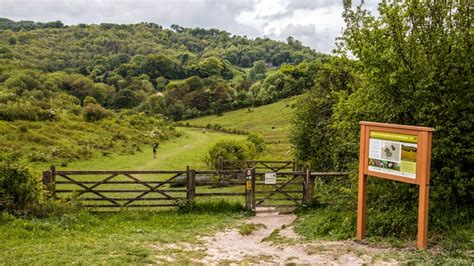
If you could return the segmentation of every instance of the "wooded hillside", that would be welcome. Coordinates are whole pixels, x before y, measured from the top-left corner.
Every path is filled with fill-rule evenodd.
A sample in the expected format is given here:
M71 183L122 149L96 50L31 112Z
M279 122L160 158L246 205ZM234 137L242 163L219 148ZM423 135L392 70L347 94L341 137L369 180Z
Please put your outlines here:
M241 107L264 104L299 93L310 86L307 80L299 80L301 74L290 77L276 70L281 64L295 65L327 56L316 52L290 37L286 43L260 38L253 40L216 29L184 28L173 24L170 29L151 23L142 23L130 25L109 24L64 26L61 22L39 23L28 21L15 22L7 19L0 19L0 119L15 120L5 109L7 103L15 103L48 109L46 101L59 91L64 91L78 99L77 103L83 105L86 97L91 95L102 107L119 109L132 108L152 114L159 114L175 119L189 118L205 114L220 113L224 111ZM30 115L34 121L44 115ZM302 65L299 70L305 70L308 66Z

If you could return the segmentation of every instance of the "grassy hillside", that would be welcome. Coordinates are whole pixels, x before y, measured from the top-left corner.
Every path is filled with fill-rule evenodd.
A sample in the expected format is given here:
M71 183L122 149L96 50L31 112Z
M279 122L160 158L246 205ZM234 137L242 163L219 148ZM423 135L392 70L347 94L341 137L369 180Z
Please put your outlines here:
M291 153L288 138L290 128L290 124L294 110L294 106L299 96L285 99L272 104L262 106L255 108L250 108L242 109L225 113L221 116L213 115L184 121L196 126L205 127L209 124L218 124L225 128L243 130L260 134L265 138L267 151L259 158L270 159L288 159Z
M206 167L201 159L212 145L218 141L224 139L231 139L242 140L246 137L242 135L227 134L209 131L204 134L200 130L187 128L180 128L176 131L183 133L181 137L161 142L157 154L157 159L153 159L152 149L150 145L141 146L139 151L133 154L125 155L115 154L93 158L88 160L80 160L67 163L67 166L61 166L62 161L58 161L51 163L36 163L33 168L37 171L48 169L50 164L55 164L58 169L69 170L171 170L178 170L185 169L187 165L195 169L205 169Z
M113 115L100 121L87 122L80 116L65 114L59 114L56 121L0 121L0 153L11 155L17 154L33 162L46 162L57 161L66 162L81 159L87 159L114 153L119 154L132 154L140 150L143 145L155 142L161 142L179 135L170 123L155 117L140 115L127 115L123 114Z

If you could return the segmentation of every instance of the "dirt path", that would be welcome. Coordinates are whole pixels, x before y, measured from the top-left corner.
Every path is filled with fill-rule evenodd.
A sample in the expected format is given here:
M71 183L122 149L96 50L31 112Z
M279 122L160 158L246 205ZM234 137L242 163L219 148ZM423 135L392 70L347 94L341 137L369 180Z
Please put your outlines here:
M358 265L372 263L387 265L398 263L392 259L374 261L374 257L391 251L384 249L370 248L351 241L335 241L313 242L309 243L302 241L292 228L292 224L297 217L293 214L282 214L268 209L257 211L257 215L246 220L245 224L250 225L252 224L259 228L247 235L242 235L238 228L228 229L211 236L202 237L200 244L178 243L164 248L173 248L185 251L196 251L203 255L193 260L195 263L212 264L268 264L272 265L299 264L319 265L323 264L350 265ZM177 258L167 257L167 262L172 262Z

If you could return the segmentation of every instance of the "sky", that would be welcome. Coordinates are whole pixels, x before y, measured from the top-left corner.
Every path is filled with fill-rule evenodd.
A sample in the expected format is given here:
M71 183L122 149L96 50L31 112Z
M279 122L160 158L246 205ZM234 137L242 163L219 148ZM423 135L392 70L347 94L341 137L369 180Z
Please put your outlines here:
M42 22L60 20L67 25L72 25L82 23L127 23L152 22L167 27L173 24L188 27L217 28L238 35L245 35L251 38L267 36L272 39L285 41L288 36L292 36L308 46L320 52L329 53L335 48L335 38L341 35L344 26L342 0L174 0L31 0L0 0L0 16L15 20L30 20ZM365 0L365 6L375 13L377 0ZM353 0L354 5L361 1Z

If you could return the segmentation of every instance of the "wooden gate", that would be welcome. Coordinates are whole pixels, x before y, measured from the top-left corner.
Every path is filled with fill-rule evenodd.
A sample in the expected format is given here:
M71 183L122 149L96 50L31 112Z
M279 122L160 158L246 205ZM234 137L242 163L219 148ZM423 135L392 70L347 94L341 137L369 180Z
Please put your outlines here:
M48 171L43 172L43 182L47 187L53 197L64 200L76 199L86 207L98 210L126 208L167 207L181 206L195 201L198 197L206 198L213 197L218 199L244 203L247 209L254 210L258 207L281 207L294 208L304 205L309 206L313 204L315 178L320 177L328 177L349 174L340 172L324 173L307 171L269 172L257 172L255 168L249 168L245 170L208 170L198 171L189 169L173 171L58 171L53 167ZM195 177L202 177L208 174L212 178L205 180Z
M257 172L253 169L247 169L247 178L250 183L249 190L250 188L251 206L254 211L258 207L278 207L291 208L293 209L312 202L314 189L309 189L309 184L311 177L308 171L290 172L275 172L273 173Z
M224 171L212 170L198 171L189 169L168 171L58 171L53 167L48 171L43 171L43 183L48 189L52 197L66 201L74 199L81 203L84 207L102 210L113 208L138 208L161 207L172 207L183 206L199 198L214 198L230 200L231 196L235 201L244 203L245 195L243 175L243 171L237 170L230 170ZM206 176L213 177L206 180L201 180L195 176ZM241 176L241 179L236 179L235 176Z
M84 203L84 207L103 208L121 208L125 207L129 208L140 207L168 207L180 205L180 201L186 200L187 194L187 189L176 185L187 186L186 180L182 181L176 181L177 177L189 175L189 171L57 171L53 169L43 173L43 182L48 185L49 189L55 197L65 199L74 198Z
M224 170L236 169L243 170L247 168L255 168L259 172L267 172L296 171L297 167L295 161L286 161L264 160L224 160L221 156L219 159L219 170L223 171Z

